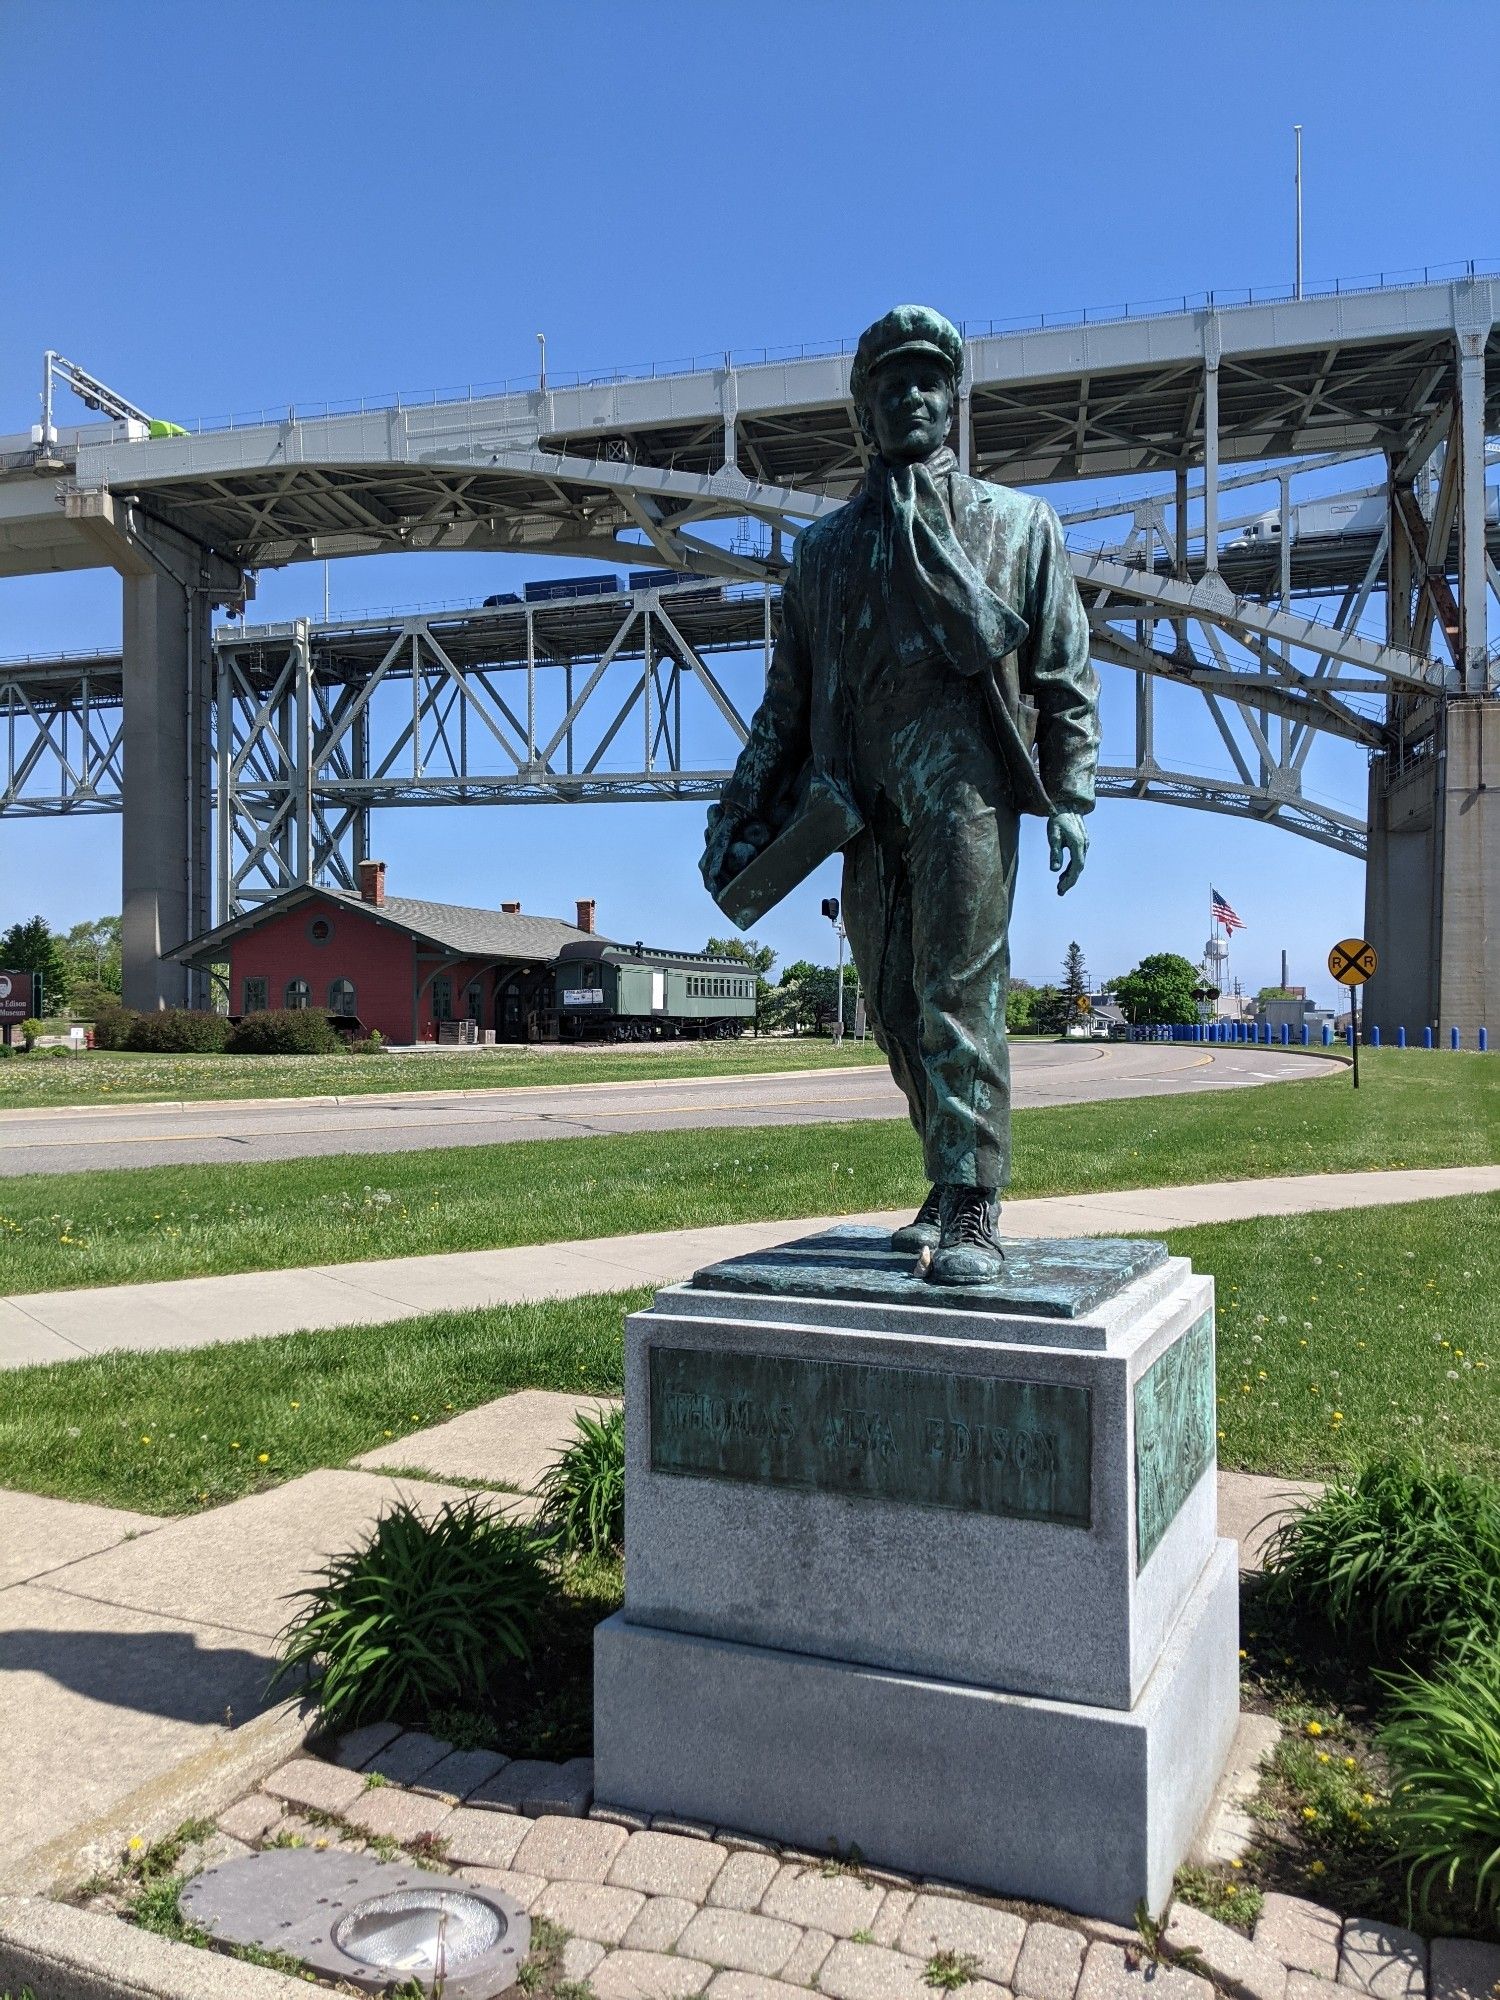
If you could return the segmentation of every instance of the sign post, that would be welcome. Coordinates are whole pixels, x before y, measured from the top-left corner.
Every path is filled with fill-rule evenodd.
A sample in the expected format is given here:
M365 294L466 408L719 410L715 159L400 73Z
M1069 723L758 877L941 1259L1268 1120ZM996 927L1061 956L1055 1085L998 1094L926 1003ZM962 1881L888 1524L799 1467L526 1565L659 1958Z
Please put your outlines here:
M1337 981L1350 989L1353 1063L1353 1088L1359 1088L1359 1053L1360 1033L1358 989L1374 975L1378 962L1375 948L1364 939L1355 938L1342 940L1333 947L1328 956L1329 971Z

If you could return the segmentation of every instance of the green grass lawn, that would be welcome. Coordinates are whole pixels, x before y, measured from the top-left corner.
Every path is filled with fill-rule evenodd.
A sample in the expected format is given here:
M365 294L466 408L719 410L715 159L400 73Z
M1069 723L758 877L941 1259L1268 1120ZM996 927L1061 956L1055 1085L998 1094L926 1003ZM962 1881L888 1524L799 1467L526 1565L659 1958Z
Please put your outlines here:
M318 1467L333 1466L518 1388L617 1393L621 1383L623 1315L646 1302L649 1292L636 1292L436 1315L386 1325L295 1334L179 1352L125 1353L6 1373L0 1407L0 1485L67 1498L94 1499L148 1513L175 1514L225 1501Z
M925 1190L915 1138L904 1121L868 1121L843 1125L672 1131L263 1164L145 1168L0 1180L0 1291L10 1293L529 1243L916 1204ZM1016 1196L1343 1170L1490 1162L1500 1159L1500 1063L1484 1058L1371 1051L1357 1097L1345 1073L1241 1090L1026 1110L1016 1114Z
M1221 1462L1239 1469L1315 1477L1389 1453L1424 1453L1493 1478L1500 1475L1500 1196L1489 1195L1205 1227L1174 1234L1171 1246L1217 1277Z
M7 1373L0 1408L0 1485L164 1514L215 1504L319 1466L334 1465L518 1387L617 1393L622 1379L622 1318L648 1295L635 1292L247 1341L196 1350L96 1357ZM1396 1449L1494 1475L1500 1464L1500 1195L1302 1217L1262 1218L1173 1233L1169 1245L1218 1280L1221 1464L1250 1471L1316 1477Z
M872 1041L834 1046L826 1037L806 1037L614 1047L608 1045L552 1048L498 1047L487 1051L375 1056L340 1052L324 1056L159 1055L101 1051L54 1057L49 1049L0 1061L0 1110L135 1102L364 1095L383 1092L464 1090L571 1083L775 1072L884 1062Z

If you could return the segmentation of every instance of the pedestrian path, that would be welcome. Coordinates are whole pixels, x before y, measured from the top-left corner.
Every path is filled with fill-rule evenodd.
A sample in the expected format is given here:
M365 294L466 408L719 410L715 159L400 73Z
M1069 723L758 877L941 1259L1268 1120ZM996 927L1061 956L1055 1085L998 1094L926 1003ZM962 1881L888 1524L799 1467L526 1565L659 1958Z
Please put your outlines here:
M842 1222L894 1226L906 1213L794 1219L151 1283L0 1297L0 1369L72 1359L116 1349L179 1349L300 1330L387 1323L431 1312L573 1297L682 1281L703 1264L750 1252ZM1281 1177L1044 1198L1007 1204L1002 1227L1012 1236L1139 1235L1256 1216L1318 1212L1500 1191L1500 1164L1432 1169Z

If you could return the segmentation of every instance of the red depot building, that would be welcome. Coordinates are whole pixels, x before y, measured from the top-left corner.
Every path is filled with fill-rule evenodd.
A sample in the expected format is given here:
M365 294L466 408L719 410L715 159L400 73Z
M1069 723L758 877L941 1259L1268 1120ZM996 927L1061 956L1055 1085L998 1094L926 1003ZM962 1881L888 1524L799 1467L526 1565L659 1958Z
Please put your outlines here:
M399 1044L437 1040L441 1023L469 1020L504 1042L525 1041L532 1018L552 1004L554 962L563 947L595 936L595 902L579 899L576 922L523 915L519 903L503 903L498 911L392 897L385 893L385 862L361 861L358 893L303 884L185 944L172 956L201 968L229 963L229 1013L233 1017L269 1008L315 1008Z

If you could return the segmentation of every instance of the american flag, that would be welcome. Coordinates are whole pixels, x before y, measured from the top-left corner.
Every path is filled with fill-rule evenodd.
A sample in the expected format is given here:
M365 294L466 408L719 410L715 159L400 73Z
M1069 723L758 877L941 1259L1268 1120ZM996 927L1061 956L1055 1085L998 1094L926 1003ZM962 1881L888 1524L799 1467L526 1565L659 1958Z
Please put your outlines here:
M1213 920L1222 924L1227 932L1232 935L1235 930L1245 927L1244 923L1224 897L1215 889L1211 888L1211 907Z

